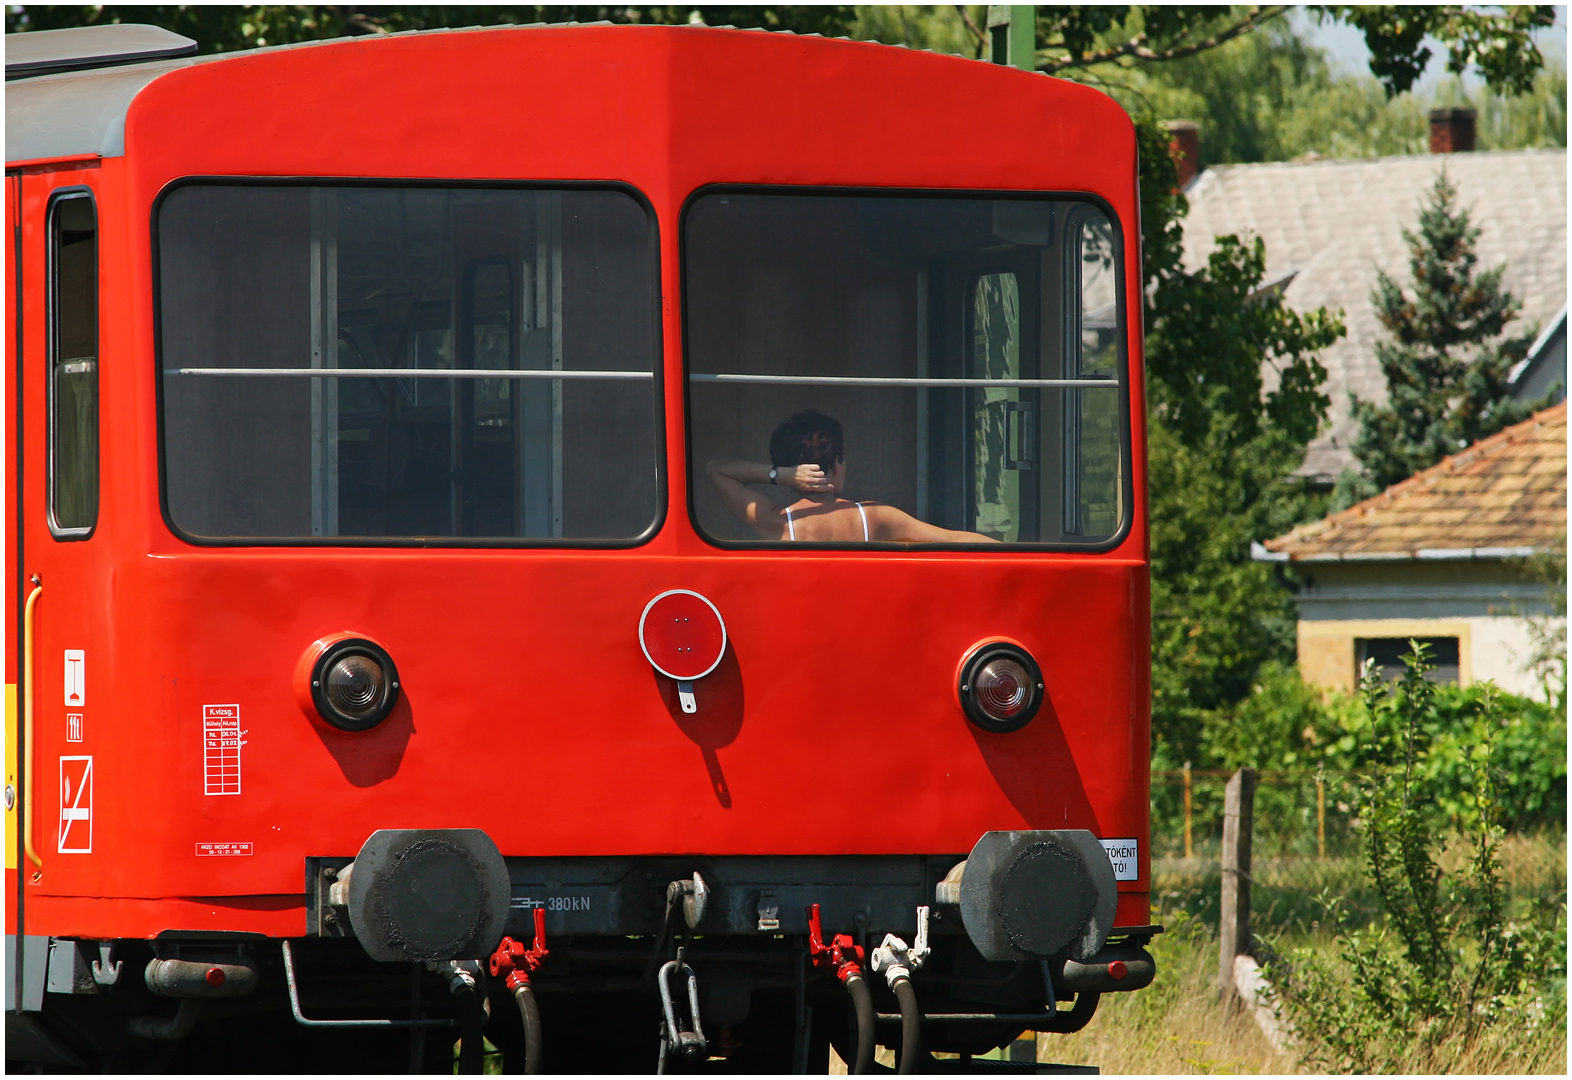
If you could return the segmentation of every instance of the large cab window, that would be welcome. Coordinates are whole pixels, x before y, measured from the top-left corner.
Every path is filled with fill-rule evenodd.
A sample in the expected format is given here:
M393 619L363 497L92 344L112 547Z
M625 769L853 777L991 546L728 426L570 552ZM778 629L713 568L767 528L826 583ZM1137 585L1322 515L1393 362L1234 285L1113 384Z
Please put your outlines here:
M1128 471L1124 413L1119 231L1099 204L1078 199L858 196L720 190L694 199L683 222L694 513L701 532L721 543L879 541L1095 546L1112 542L1128 519Z
M165 498L170 523L187 537L228 541L632 542L653 529L660 499L655 380L659 346L655 234L645 207L623 191L189 184L164 197L158 219Z

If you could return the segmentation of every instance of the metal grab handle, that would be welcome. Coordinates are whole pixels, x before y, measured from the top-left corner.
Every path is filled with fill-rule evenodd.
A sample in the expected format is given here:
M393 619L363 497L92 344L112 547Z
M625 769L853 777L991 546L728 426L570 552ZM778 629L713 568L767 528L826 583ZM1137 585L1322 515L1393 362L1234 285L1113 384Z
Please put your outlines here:
M1008 470L1031 471L1035 468L1037 439L1036 434L1036 405L1029 401L1005 401L1004 466ZM1011 458L1010 418L1019 414L1016 445L1020 456Z
M24 761L23 796L23 837L26 857L39 868L33 877L35 881L41 876L42 862L34 846L33 835L34 719L34 616L36 604L43 591L39 578L34 574L35 587L29 595L24 609L23 632Z
M458 1019L418 1019L404 1020L382 1019L350 1020L326 1020L307 1018L302 1014L290 940L284 939L280 943L292 1014L299 1026L319 1028L372 1027L411 1028L442 1027L453 1027L458 1025Z

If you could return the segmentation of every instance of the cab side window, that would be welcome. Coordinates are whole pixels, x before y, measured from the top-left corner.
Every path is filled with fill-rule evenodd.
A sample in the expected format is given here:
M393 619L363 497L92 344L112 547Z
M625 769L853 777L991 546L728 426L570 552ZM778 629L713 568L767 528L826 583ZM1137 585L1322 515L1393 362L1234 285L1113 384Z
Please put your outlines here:
M58 538L86 537L96 524L99 496L98 399L98 264L96 213L91 194L76 190L57 197L50 208L50 330L48 342L48 483L49 519L52 532Z

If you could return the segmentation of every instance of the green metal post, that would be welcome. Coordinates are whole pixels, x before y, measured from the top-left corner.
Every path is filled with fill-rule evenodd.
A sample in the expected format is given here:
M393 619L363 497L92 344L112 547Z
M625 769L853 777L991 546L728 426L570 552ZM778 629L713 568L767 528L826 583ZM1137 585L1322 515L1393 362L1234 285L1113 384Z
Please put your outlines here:
M1035 70L1035 5L990 5L987 18L990 41L990 60L995 63L1012 66L1028 71Z

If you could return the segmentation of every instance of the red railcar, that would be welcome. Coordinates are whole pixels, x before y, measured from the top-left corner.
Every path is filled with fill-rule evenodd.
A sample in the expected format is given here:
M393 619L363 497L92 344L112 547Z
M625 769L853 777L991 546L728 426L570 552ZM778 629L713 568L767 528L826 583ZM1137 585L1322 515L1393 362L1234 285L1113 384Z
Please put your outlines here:
M194 58L182 38L127 26L8 38L7 203L11 224L7 524L7 1056L40 1064L215 1069L441 1067L459 1035L472 1066L481 1028L516 1067L822 1069L831 1043L855 1066L881 1041L914 1068L924 1050L976 1053L1030 1030L1074 1031L1104 993L1149 983L1149 656L1136 149L1131 123L1099 92L1014 69L869 44L694 27L568 26L429 32Z

